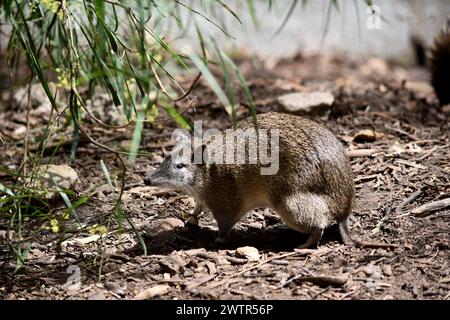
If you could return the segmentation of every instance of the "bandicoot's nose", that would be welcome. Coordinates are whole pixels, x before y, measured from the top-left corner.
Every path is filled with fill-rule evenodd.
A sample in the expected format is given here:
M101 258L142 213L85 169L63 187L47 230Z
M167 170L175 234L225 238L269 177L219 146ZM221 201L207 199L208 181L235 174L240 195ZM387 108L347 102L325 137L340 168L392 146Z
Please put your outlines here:
M150 176L148 176L144 178L144 183L146 186L150 186L152 185L152 181Z

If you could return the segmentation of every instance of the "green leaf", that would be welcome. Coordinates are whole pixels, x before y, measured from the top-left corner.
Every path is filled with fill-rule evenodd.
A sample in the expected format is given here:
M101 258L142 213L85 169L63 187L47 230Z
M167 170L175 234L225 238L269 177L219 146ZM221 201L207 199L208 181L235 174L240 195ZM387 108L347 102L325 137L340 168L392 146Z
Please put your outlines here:
M175 120L175 121L180 127L184 129L193 130L193 126L191 122L185 117L173 106L164 106L165 111L168 113L171 118Z
M7 194L11 196L12 197L14 197L15 196L13 192L8 188L4 186L4 185L0 183L0 192L6 193Z
M130 162L134 164L137 156L137 154L141 140L144 121L144 115L145 111L138 111L137 116L133 133L130 150L129 158Z
M191 59L202 74L224 107L227 113L231 116L233 111L232 106L230 102L215 78L211 73L204 63L197 55L194 54L189 56Z
M107 169L103 160L102 158L100 161L100 166L106 179L108 184L110 187L112 191L113 196L114 196L115 190L114 186L113 186L112 182L108 169Z
M257 113L251 93L247 83L242 73L229 56L224 53L222 53L224 59L234 70L235 71L241 86L244 92L244 95L246 99L249 106L250 112L251 115L255 124L257 123L257 121L256 117Z
M232 9L222 0L218 0L219 3L231 14L236 18L241 25L243 24L239 17L238 16L233 9ZM247 0L247 4L252 3L252 0ZM252 5L253 9L255 8Z

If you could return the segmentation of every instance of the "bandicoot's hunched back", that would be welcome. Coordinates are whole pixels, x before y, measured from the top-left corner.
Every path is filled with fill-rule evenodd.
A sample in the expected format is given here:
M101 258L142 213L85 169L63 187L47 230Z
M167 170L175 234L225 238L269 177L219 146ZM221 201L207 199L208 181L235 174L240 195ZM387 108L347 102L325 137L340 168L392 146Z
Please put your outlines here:
M347 218L351 214L354 203L355 189L350 165L341 144L329 130L315 122L298 116L279 113L258 114L257 123L259 130L263 129L276 130L279 136L278 159L278 171L271 175L262 175L259 161L255 164L223 164L212 161L200 164L168 156L157 170L144 179L147 185L162 185L185 191L196 199L193 217L197 217L203 209L209 208L218 223L220 238L225 237L233 226L250 210L257 207L269 207L276 211L291 229L311 235L303 247L315 247L321 239L324 229L338 223L343 242L349 245L354 244L347 230ZM238 123L238 129L251 129L254 125L251 117ZM206 147L214 153L219 146L213 143Z

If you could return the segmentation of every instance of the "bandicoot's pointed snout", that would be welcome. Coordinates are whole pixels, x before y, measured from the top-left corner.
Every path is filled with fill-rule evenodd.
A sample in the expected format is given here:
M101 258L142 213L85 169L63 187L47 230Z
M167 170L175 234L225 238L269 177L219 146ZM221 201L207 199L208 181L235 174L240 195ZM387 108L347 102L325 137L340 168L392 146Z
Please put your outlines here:
M156 169L145 177L144 180L144 184L147 186L156 186L161 185L161 171L160 169Z

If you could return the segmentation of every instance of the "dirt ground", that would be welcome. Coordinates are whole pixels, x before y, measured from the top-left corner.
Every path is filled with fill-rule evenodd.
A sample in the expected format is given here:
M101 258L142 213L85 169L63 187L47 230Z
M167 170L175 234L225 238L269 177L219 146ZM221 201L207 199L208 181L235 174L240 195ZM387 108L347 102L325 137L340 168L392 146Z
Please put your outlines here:
M71 165L78 173L81 181L75 191L89 196L89 200L77 209L78 221L73 217L64 222L65 241L58 246L61 235L39 228L48 222L31 216L25 219L23 237L32 244L24 266L14 274L17 259L10 255L5 240L6 219L0 220L0 255L0 298L5 299L124 299L153 297L169 299L450 299L450 212L449 208L420 215L413 214L412 210L426 203L450 197L450 130L448 109L440 110L435 96L427 83L428 75L426 69L395 66L376 58L355 62L342 56L299 56L275 62L240 57L240 68L247 78L259 113L278 109L277 97L288 92L326 90L332 92L336 100L330 112L312 117L336 134L348 150L373 149L364 155L351 158L357 192L357 203L350 224L352 238L393 244L392 248L356 248L342 245L336 229L327 230L317 250L304 252L295 250L307 237L287 228L272 211L261 209L252 211L232 230L228 244L216 244L217 227L209 212L203 215L198 229L169 228L161 232L160 222L166 218L185 219L194 206L192 200L183 194L144 186L142 178L155 168L171 147L170 136L176 125L173 121L163 121L145 125L142 149L151 155L138 157L136 166L127 165L126 185L122 199L124 211L143 236L148 252L145 256L135 233L127 222L123 222L124 231L119 233L113 211L114 197L98 163L102 158L114 178L120 172L120 165L116 155L98 148L81 135L76 160ZM24 124L26 113L23 107L7 112L5 102L0 114L3 141L0 145L0 161L3 166L17 166L22 159L23 145L13 137ZM186 110L185 115L192 120L204 120L203 127L228 128L231 120L202 79L191 94L198 97L193 108ZM133 132L133 127L115 130L101 128L85 120L85 129L96 140L115 149L127 147ZM111 224L106 237L84 231L76 231L75 225L107 225L109 220ZM236 256L236 248L250 246L258 248L260 256L254 261ZM55 155L56 164L69 163L70 144L64 144ZM237 117L247 117L249 113L242 93ZM62 133L51 138L44 160L49 160L53 149ZM82 286L67 288L66 282L79 273ZM33 127L38 128L46 123L46 115L33 117ZM8 186L12 181L12 177L2 171L0 182ZM64 208L64 202L56 202L53 208L56 218ZM360 130L369 130L369 136L360 134ZM185 109L188 102L180 102L179 107ZM113 179L117 185L120 190L120 179Z

